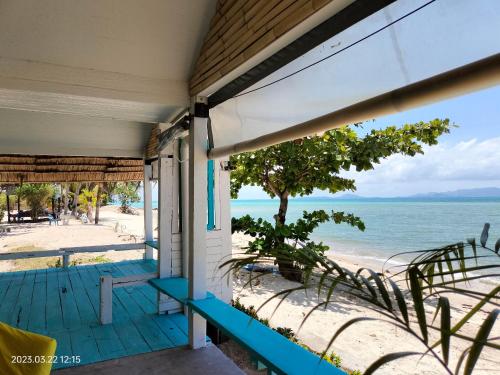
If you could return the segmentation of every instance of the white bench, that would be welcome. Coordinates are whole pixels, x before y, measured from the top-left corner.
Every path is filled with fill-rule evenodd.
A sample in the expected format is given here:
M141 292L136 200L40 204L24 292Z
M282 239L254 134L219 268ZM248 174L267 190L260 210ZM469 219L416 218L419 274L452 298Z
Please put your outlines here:
M120 277L114 277L110 275L102 276L100 278L100 308L99 317L101 325L112 323L112 302L113 288L126 287L141 285L146 285L150 279L154 279L158 277L158 273L153 273L139 274Z

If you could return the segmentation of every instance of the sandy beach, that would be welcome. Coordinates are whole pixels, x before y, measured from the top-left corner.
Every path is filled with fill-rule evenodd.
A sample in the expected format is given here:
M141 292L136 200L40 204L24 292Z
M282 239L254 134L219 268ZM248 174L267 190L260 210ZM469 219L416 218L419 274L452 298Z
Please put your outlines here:
M126 215L119 212L117 207L109 206L101 208L100 225L84 224L73 218L67 226L49 226L48 222L33 224L11 225L11 232L0 237L0 252L48 250L74 246L143 242L143 223L142 210L137 210L137 215ZM266 305L259 312L260 317L270 319L270 324L274 327L287 327L293 329L303 343L318 351L324 350L333 334L342 324L355 317L378 317L376 313L343 292L337 293L333 303L326 308L315 311L299 331L299 327L304 317L319 299L315 290L295 292L285 300L276 311L277 299ZM375 321L356 323L338 337L330 349L342 357L342 365L346 368L363 370L372 362L384 354L396 351L415 350L423 350L424 346L404 331L387 323ZM299 285L283 278L276 274L268 274L259 279L258 285L243 287L248 280L249 272L241 271L234 279L233 296L247 306L253 305L257 308L277 292ZM445 373L436 360L428 358L411 357L393 362L383 367L379 373L384 374L440 374ZM83 262L109 261L141 258L143 251L113 251L105 253L82 254L75 258ZM381 264L375 261L337 254L333 257L344 267L353 270L363 267L369 267L380 272ZM481 361L477 364L475 374L492 374L500 372L493 362L495 351L485 349ZM453 299L452 319L455 323L475 304L474 300L464 297ZM486 311L482 311L463 327L463 332L471 334L477 331L485 316ZM233 253L241 253L250 238L236 233L233 237ZM11 271L23 266L22 261L0 262L0 271ZM460 352L466 347L466 343L453 338L451 351ZM428 319L432 319L433 306L428 306ZM492 336L500 336L500 327L496 326ZM492 285L484 284L479 286L484 290L491 289ZM452 369L457 358L455 354L451 359ZM52 261L46 257L43 262Z
M338 328L352 318L361 317L381 318L381 316L350 296L343 292L338 293L326 309L321 308L316 310L299 330L302 321L306 315L319 301L316 288L311 290L294 292L282 302L280 306L276 308L281 299L274 299L259 311L259 318L270 318L270 324L274 327L287 327L293 329L301 341L316 351L323 351ZM358 369L362 370L382 355L398 351L425 351L423 344L403 330L388 323L377 321L368 321L355 324L341 334L329 349L342 357L342 366L351 370ZM242 271L234 280L233 296L245 305L259 307L272 296L280 291L299 286L299 284L289 281L278 275L268 274L258 279L258 285L248 287L249 272ZM434 358L427 357L422 359L418 356L401 359L390 363L381 368L377 373L384 374L442 374L446 372ZM380 272L384 263L369 259L337 254L331 258L344 267L354 272L363 266ZM500 373L499 369L493 361L497 353L493 350L485 348L474 372L476 374L489 374ZM465 315L477 302L471 298L459 296L450 299L452 306L452 324ZM475 334L489 310L481 311L462 328L462 333L471 335ZM241 253L250 238L240 234L233 234L233 253ZM454 338L451 342L451 353L461 353L468 346L467 342ZM490 283L473 286L484 292L489 292L495 286ZM426 309L428 320L432 321L434 311L434 307L429 305ZM500 334L500 328L497 324L491 336L497 338ZM453 369L458 358L452 355L450 361ZM431 341L440 337L431 335ZM439 347L436 351L440 353Z

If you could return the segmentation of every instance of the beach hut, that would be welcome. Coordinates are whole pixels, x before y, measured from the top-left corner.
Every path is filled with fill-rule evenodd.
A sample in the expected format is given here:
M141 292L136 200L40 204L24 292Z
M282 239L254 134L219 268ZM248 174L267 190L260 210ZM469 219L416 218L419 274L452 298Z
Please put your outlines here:
M0 183L145 180L145 242L131 247L145 249L145 260L124 265L0 274L0 319L20 328L56 338L62 359L55 367L69 367L68 373L78 372L98 361L122 358L99 369L110 374L150 366L181 373L239 373L236 367L206 341L207 322L241 344L274 373L296 374L342 372L257 322L250 324L243 314L230 307L231 283L222 277L221 262L231 254L229 156L352 123L497 85L500 81L500 3L493 0L466 1L426 0L240 0L52 1L20 0L2 2L0 17ZM151 183L154 179L159 181L159 239L152 238ZM77 252L129 249L124 244L97 248L79 247L41 252L36 256L60 255L67 258ZM186 345L195 350L173 350L159 355L143 353ZM0 259L12 259L17 255L3 254Z

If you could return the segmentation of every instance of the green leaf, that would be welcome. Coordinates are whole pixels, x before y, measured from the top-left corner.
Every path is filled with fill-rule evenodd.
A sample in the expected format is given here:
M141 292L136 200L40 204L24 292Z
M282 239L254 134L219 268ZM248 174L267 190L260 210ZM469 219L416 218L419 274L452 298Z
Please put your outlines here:
M388 293L386 288L384 284L378 275L374 271L370 270L367 271L369 271L371 276L374 280L383 299L389 311L392 311L392 304Z
M485 223L483 229L480 239L480 242L483 247L485 247L488 239L488 234L490 226L490 224L489 223Z
M471 245L473 252L474 256L477 257L477 248L475 238L470 238L466 240L468 241L467 242Z
M410 285L410 291L413 299L415 311L417 316L418 323L421 331L424 342L427 343L428 341L428 332L427 328L426 317L422 294L418 277L418 270L416 267L412 267L409 271Z
M479 330L474 340L474 344L472 346L470 350L469 355L465 364L464 375L471 375L474 368L482 350L495 323L500 311L499 309L495 309L489 313L487 317L484 321Z
M445 252L444 255L445 260L453 282L453 284L455 283L454 272L454 271L451 259L448 252Z
M402 293L400 289L397 285L391 278L388 279L391 285L394 292L399 309L402 315L406 325L409 326L409 320L406 302Z
M391 353L383 356L378 359L369 366L363 373L365 375L370 375L372 374L378 369L389 362L390 362L404 357L421 354L419 352L405 351L406 352L401 352Z
M440 297L438 303L441 308L441 323L440 327L441 337L441 342L444 360L446 365L448 364L449 358L450 343L451 331L451 322L450 305L449 300L445 297Z

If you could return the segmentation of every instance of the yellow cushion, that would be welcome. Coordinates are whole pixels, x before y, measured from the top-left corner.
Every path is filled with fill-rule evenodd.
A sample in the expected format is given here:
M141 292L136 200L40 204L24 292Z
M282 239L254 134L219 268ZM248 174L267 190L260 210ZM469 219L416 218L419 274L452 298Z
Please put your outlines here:
M0 322L0 374L25 375L46 375L50 374L52 363L53 362L57 344L55 339L37 334L14 328L4 323Z

